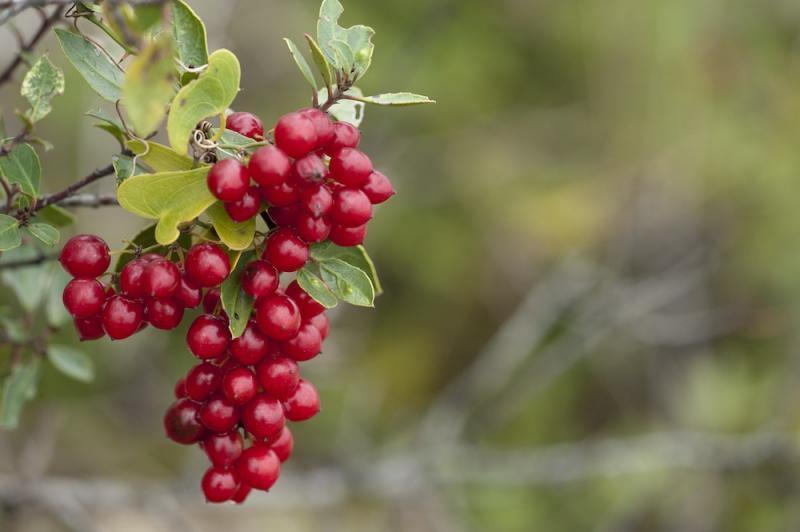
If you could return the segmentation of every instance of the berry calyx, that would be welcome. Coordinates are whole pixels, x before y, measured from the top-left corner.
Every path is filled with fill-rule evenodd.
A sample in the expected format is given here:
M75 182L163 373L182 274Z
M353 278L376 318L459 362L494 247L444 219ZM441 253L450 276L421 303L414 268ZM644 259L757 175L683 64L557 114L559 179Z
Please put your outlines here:
M242 482L256 489L265 490L269 490L276 482L280 474L280 461L276 453L268 447L264 445L254 445L254 446L244 450L241 456L237 462L237 471Z
M114 295L108 299L103 309L102 316L104 329L110 338L117 340L126 338L132 335L138 331L143 322L144 312L143 306L138 302L126 298L120 295Z
M206 314L196 318L189 328L187 335L187 343L190 350L196 357L203 359L217 358L226 351L231 339L230 332L226 323L223 319L215 316Z
M299 238L293 230L286 228L282 228L271 234L268 238L263 258L267 260L281 272L291 272L296 271L303 267L308 259L309 254L308 245Z
M238 491L240 484L237 472L234 469L230 469L217 466L212 466L207 470L202 479L201 484L202 489L207 501L214 503L219 503L227 501L234 497Z
M100 312L106 299L105 290L100 282L94 279L73 279L65 286L62 299L65 307L70 314L76 318L88 318L97 314Z
M293 112L283 115L278 121L274 129L275 144L288 155L296 159L301 158L311 151L316 147L317 139L316 129L314 123L309 119L298 112Z
M228 202L241 200L248 188L249 184L249 175L247 169L237 159L225 159L218 162L212 167L207 176L207 180L208 188L215 197L221 201Z
M284 412L287 419L297 422L309 419L318 413L320 409L320 399L316 388L308 381L301 379L293 394L283 403Z
M255 311L257 324L261 331L269 337L278 341L289 340L297 334L301 324L301 315L298 306L292 299L285 295L276 293L257 301Z
M234 112L227 116L225 122L225 128L250 138L255 139L264 138L263 122L255 115L248 112Z
M64 269L74 278L92 279L104 274L110 263L109 247L104 240L94 235L81 234L71 238L64 246L59 257L59 261Z
M219 246L209 243L201 243L192 247L187 254L185 263L186 275L196 285L202 287L212 287L217 286L225 280L230 273L230 260L228 256Z

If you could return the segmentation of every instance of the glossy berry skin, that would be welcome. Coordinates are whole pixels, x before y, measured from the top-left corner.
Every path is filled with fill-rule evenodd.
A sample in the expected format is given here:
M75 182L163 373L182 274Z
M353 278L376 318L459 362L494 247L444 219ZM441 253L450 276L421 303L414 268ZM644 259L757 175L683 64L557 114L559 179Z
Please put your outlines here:
M310 243L314 243L321 242L328 238L332 227L331 223L327 217L322 217L316 218L308 212L303 212L298 217L295 226L295 230L298 236L304 241Z
M241 416L242 422L245 428L254 438L264 440L269 438L279 433L284 426L285 420L283 409L281 404L276 398L270 397L264 394L260 394L245 405L242 409Z
M219 246L209 243L201 243L192 247L187 254L185 263L186 275L195 285L202 287L212 287L220 285L230 274L230 261L228 256Z
M158 299L164 299L173 295L176 291L180 282L180 273L176 265L170 261L164 258L151 261L146 266L142 276L142 281L147 297Z
M181 304L185 308L196 308L200 303L202 299L202 293L200 288L184 276L182 276L174 296L175 300Z
M331 211L331 218L334 223L346 227L355 227L360 226L368 222L372 217L372 205L366 194L361 189L344 188L337 191L334 197L333 207Z
M173 388L173 392L175 399L180 399L186 397L186 388L185 377L180 377Z
M141 257L132 260L125 265L121 271L119 280L120 284L120 289L123 294L133 299L143 299L147 295L143 280L144 272L149 263L149 261Z
M101 310L106 299L105 290L100 282L94 279L72 279L64 288L62 299L64 306L71 315L76 318L86 318L98 314Z
M308 322L316 327L320 332L323 342L327 337L329 333L330 323L328 317L323 313L311 318Z
M177 327L181 323L184 312L184 306L176 300L172 299L152 299L147 301L145 309L145 318L147 322L157 329L166 330L171 330Z
M293 451L294 441L292 433L288 427L284 427L278 436L271 441L269 445L281 462L284 462L290 458Z
M249 368L241 366L233 369L226 372L222 381L222 392L234 405L241 406L250 401L258 394L258 384L255 376Z
M294 203L289 205L281 207L270 207L267 212L272 221L279 226L286 227L291 227L295 225L298 217L302 211L302 206L298 203Z
M224 159L214 164L207 176L207 182L209 189L214 196L221 201L226 202L239 201L245 194L249 185L249 175L246 167L241 164L237 159Z
M300 286L298 282L294 279L287 287L285 292L287 296L293 299L298 306L303 317L304 318L310 318L323 312L325 309L322 305L315 300L304 290Z
M353 227L346 227L335 223L330 230L329 239L334 243L340 246L347 247L354 246L362 244L366 236L367 230L367 224Z
M267 261L261 260L256 260L249 263L241 274L241 286L245 293L255 298L265 297L271 294L278 288L279 280L279 273L275 267Z
M250 138L254 139L263 138L264 134L263 123L256 115L248 112L234 112L226 117L225 128Z
M225 321L218 317L206 314L196 318L189 328L187 335L187 343L190 350L195 356L201 359L207 359L219 357L226 351L231 339L231 334Z
M91 279L104 274L110 263L109 247L104 240L94 235L83 234L71 238L64 246L59 256L59 260L63 268L74 278Z
M279 185L285 182L288 178L290 174L292 165L289 156L278 147L267 145L259 148L252 154L248 163L248 168L250 175L255 182L262 186L267 187Z
M233 465L240 456L243 450L243 440L238 430L232 430L225 433L207 435L203 442L203 449L214 466L225 467Z
M236 495L240 485L238 474L234 469L212 466L205 473L201 481L201 487L206 498L207 502L218 503L228 501Z
M357 148L360 142L360 131L354 126L346 122L335 122L333 125L333 133L332 137L325 146L324 150L327 155L331 156L337 153L341 148Z
M328 187L322 184L313 184L303 187L300 193L301 203L307 212L316 218L326 215L331 209L333 205L333 196Z
M276 293L257 301L255 309L256 319L258 326L264 334L271 338L279 341L288 340L296 335L301 325L301 316L299 308L293 300L285 295Z
M362 185L362 189L369 199L372 204L379 204L385 202L396 193L388 177L375 169L370 175L366 182Z
M261 196L259 188L255 186L250 186L242 198L237 201L225 203L224 208L231 219L237 222L244 222L256 216L261 211Z
M370 175L373 171L373 166L368 156L362 152L354 148L342 148L331 157L330 166L330 171L332 178L348 187L357 187L366 183Z
M282 343L281 348L282 352L287 356L297 361L307 361L317 356L321 350L322 339L319 331L316 327L309 323L304 323L301 327L295 337Z
M218 392L221 385L223 372L221 368L208 362L202 362L191 368L187 374L185 380L185 392L187 397L195 401L201 402L213 394Z
M253 322L249 322L242 335L232 340L229 346L229 350L232 357L238 362L244 365L254 365L261 361L268 352L269 345L267 337L263 334Z
M314 153L312 153L296 161L293 168L294 176L298 181L304 185L318 183L328 176L328 168L319 156Z
M320 409L320 399L317 391L311 383L305 380L301 379L296 389L290 398L283 403L283 406L286 418L292 421L299 422L309 419L318 413Z
M275 126L274 135L276 145L288 155L293 158L298 159L306 155L316 147L317 139L316 129L313 122L301 114L296 112L292 112L284 115L279 119Z
M100 314L99 314L85 318L76 318L74 321L75 328L81 341L95 340L105 336L105 332L103 328L102 315Z
M250 486L255 489L268 490L274 485L280 474L280 461L275 452L265 445L254 445L254 446L244 450L240 458L237 463L237 469L241 482Z
M202 440L206 433L204 426L200 423L199 412L200 408L198 404L188 399L178 399L167 411L164 418L164 426L167 437L176 442L182 444L192 444Z
M242 504L247 498L252 490L251 486L241 481L239 488L236 493L236 494L230 499L237 504Z
M279 185L264 187L260 187L260 191L264 200L272 206L283 207L289 206L299 201L299 190L296 183L294 183L290 180Z
M221 394L215 394L204 403L200 409L200 420L204 426L213 432L217 433L226 432L234 428L240 418L239 409Z
M110 338L117 340L126 338L132 335L138 331L143 322L144 314L144 307L138 302L131 300L119 295L109 297L102 311L104 329Z
M256 371L259 384L263 387L265 393L281 400L284 400L290 397L296 389L300 379L300 372L297 362L287 357L278 355L269 357L264 360L257 366Z
M296 271L303 267L308 259L309 255L308 245L299 238L295 232L287 228L282 228L271 234L268 238L265 250L262 258L268 260L278 271L285 272L291 272Z
M334 125L327 113L315 108L307 108L299 111L299 113L309 119L314 125L317 137L317 141L316 148L322 148L328 144L333 139L334 133Z
M203 297L202 301L203 305L203 309L206 314L213 314L221 308L221 296L220 289L215 287L208 290Z

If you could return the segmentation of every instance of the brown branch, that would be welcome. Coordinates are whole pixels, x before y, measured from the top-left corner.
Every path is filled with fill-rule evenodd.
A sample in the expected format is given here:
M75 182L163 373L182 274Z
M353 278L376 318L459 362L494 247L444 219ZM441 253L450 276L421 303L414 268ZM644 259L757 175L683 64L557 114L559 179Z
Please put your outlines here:
M23 45L13 60L0 75L0 85L9 81L17 68L23 63L25 55L31 52L40 40L46 35L50 28L58 22L62 15L65 8L65 5L59 5L50 16L43 18L38 30L27 44Z
M114 166L110 164L105 167L96 170L85 177L62 190L58 192L41 197L30 211L31 214L37 212L46 207L54 204L58 204L72 196L84 187L104 177L114 174Z
M103 194L82 194L69 197L61 201L58 205L62 207L84 207L95 208L107 206L118 206L119 203L115 195L111 194L101 195Z
M0 262L0 270L21 268L35 266L39 265L45 262L58 259L58 255L49 255L43 254L35 257L5 262Z

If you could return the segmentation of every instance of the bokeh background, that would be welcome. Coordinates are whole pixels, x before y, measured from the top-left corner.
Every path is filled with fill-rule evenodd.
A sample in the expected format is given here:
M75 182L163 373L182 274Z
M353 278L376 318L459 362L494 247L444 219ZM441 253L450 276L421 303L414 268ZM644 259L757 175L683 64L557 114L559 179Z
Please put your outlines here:
M20 430L0 433L0 530L11 532L58 531L379 531L452 532L795 531L800 529L798 454L800 263L800 5L789 0L614 0L415 0L393 1L346 0L344 22L371 24L377 31L373 68L360 85L368 93L408 89L437 99L438 105L404 109L369 108L362 128L365 148L400 193L378 211L366 241L386 288L375 309L337 308L325 352L304 370L322 393L323 412L297 428L295 454L271 494L254 493L244 507L204 505L198 485L206 461L199 449L176 446L163 437L161 421L176 379L193 364L180 331L170 335L149 331L118 345L104 340L88 346L100 374L94 384L77 384L46 367L39 397L25 411ZM190 1L208 24L210 46L231 48L242 61L243 82L235 108L258 113L267 122L307 103L307 91L280 38L314 30L317 0ZM67 90L39 131L56 146L43 156L47 189L54 190L108 161L117 146L83 114L100 104L49 37L40 48L66 70ZM118 209L80 211L77 230L98 233L116 246L144 223ZM8 119L22 103L14 85L0 92L0 106ZM14 52L14 37L3 27L0 54L3 64ZM19 20L23 32L33 27L34 16ZM74 342L73 331L63 331L59 341ZM3 304L15 305L6 287ZM114 191L109 181L95 190Z

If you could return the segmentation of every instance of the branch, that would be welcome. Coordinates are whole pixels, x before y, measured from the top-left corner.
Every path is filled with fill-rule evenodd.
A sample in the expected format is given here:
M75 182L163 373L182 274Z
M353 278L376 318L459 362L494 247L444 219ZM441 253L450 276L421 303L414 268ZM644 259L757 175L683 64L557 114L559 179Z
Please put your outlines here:
M36 45L47 33L52 26L58 22L62 15L65 7L63 4L55 9L51 15L42 19L40 26L38 30L27 44L23 45L13 60L0 75L0 85L8 82L11 78L15 70L23 63L25 55L31 52ZM10 17L7 13L5 17L0 15L2 19L1 24L21 10L14 12L12 7ZM21 2L11 2L11 4L21 4ZM9 5L9 2L4 3Z
M0 262L0 270L14 269L35 266L42 264L42 263L57 259L58 255L49 255L43 254L31 258L5 262Z
M41 197L31 210L31 214L37 212L46 207L54 204L58 204L72 196L78 191L84 187L104 177L114 174L114 168L111 163L105 167L96 170L85 177L62 190L58 192Z
M119 203L114 194L80 194L65 199L59 202L59 206L66 207L84 207L95 208L107 206L118 206Z

